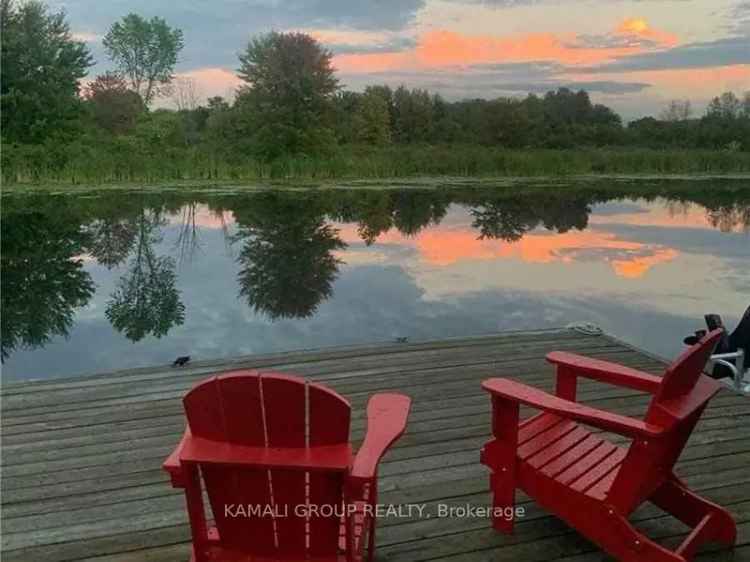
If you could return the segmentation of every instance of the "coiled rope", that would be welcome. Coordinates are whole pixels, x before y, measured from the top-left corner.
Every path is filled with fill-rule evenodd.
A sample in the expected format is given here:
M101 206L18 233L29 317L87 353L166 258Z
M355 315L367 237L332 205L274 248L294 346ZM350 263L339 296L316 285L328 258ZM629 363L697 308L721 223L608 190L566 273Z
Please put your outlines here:
M604 332L599 326L591 322L573 322L566 325L566 329L569 329L583 334L592 336L596 335L600 335Z

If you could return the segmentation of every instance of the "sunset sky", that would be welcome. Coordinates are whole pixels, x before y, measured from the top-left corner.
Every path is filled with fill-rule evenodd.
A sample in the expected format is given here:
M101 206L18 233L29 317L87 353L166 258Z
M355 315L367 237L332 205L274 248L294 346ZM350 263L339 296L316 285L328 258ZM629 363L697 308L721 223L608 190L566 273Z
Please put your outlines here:
M750 0L244 0L184 1L142 0L54 0L51 6L65 9L75 35L89 44L98 64L91 71L92 76L109 68L100 40L112 22L132 11L148 17L157 15L183 30L186 44L177 71L195 79L201 96L229 95L236 86L237 54L253 34L273 29L305 31L318 38L335 53L334 63L343 86L354 91L374 82L426 88L452 100L474 97L521 96L562 86L587 89L596 101L608 104L629 118L658 113L670 99L690 99L699 115L710 98L725 90L750 91Z

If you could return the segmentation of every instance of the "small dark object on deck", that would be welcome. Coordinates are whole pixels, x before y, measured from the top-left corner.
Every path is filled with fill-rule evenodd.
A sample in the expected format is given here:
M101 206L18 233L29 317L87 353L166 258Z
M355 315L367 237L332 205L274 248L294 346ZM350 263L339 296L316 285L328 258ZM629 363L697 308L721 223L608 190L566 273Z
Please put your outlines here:
M172 364L173 368L175 366L180 367L186 365L190 360L190 356L181 356L176 358L174 362Z
M407 343L409 340L409 338L407 337L396 337L395 340L396 343Z

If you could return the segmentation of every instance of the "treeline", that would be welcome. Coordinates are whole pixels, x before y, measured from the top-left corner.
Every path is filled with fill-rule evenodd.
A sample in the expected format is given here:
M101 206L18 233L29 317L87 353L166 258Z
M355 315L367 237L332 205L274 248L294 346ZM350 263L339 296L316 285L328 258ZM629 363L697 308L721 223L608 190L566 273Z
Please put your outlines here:
M244 81L233 100L216 97L201 102L192 81L174 78L174 67L183 44L182 33L158 18L146 20L132 13L113 25L102 42L116 70L96 77L83 88L79 85L92 61L85 45L74 40L62 14L51 13L41 2L18 3L2 0L2 166L5 181L56 180L82 182L179 179L234 179L276 177L394 176L431 173L461 175L662 172L717 172L750 171L750 92L739 97L729 91L714 99L703 116L693 118L688 104L674 101L660 118L647 117L627 124L610 108L592 102L587 92L562 88L540 96L450 102L431 92L404 87L370 86L362 92L343 91L336 79L329 52L307 34L273 32L252 39L240 56L239 77ZM154 109L158 97L170 97L178 109ZM147 37L148 56L132 57Z
M336 96L337 136L341 142L376 144L399 143L462 143L509 148L540 148L563 149L586 147L611 147L626 146L668 149L679 148L750 150L750 91L741 100L731 91L713 99L703 117L692 119L688 102L673 102L659 118L647 117L624 125L620 116L609 107L592 103L587 92L560 88L541 97L530 93L525 99L512 98L482 99L447 102L438 95L419 89L410 90L402 86L394 90L386 86L371 86L364 93L344 92Z

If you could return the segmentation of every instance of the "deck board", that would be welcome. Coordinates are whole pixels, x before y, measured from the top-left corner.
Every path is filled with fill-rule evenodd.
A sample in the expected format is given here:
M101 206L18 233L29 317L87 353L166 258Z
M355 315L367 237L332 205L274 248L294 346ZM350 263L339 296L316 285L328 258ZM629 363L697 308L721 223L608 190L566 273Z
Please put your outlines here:
M413 343L358 346L241 357L226 361L197 362L179 370L164 366L71 378L4 385L2 392L2 557L4 561L168 562L186 560L189 537L181 494L171 489L159 465L176 443L184 424L179 398L195 383L211 373L241 368L272 369L290 372L327 384L351 400L354 410L352 438L357 443L366 428L361 414L369 394L382 391L402 391L414 399L408 431L384 460L380 470L381 502L428 504L432 511L438 503L455 506L488 503L487 472L478 462L478 448L489 438L489 401L478 385L487 376L510 376L552 391L554 379L543 355L552 350L574 351L660 374L663 363L608 336L587 335L568 330L543 330ZM518 500L528 510L512 538L494 533L486 520L467 518L392 518L379 521L378 559L397 561L551 561L584 562L605 560L595 547L522 495ZM727 506L738 520L740 540L731 560L750 560L750 431L750 400L725 389L711 403L678 464L678 473L708 498ZM648 398L641 394L582 380L578 390L582 401L628 415L642 415ZM685 527L648 506L634 514L634 521L650 534L670 545L684 535ZM722 560L726 553L707 550L698 560Z

